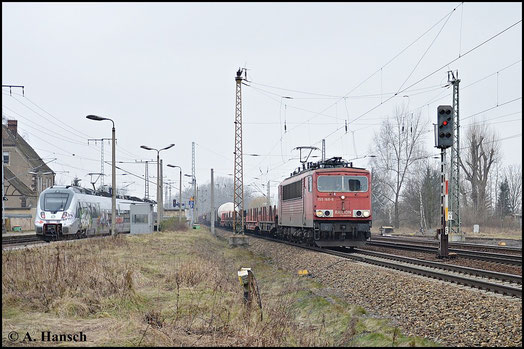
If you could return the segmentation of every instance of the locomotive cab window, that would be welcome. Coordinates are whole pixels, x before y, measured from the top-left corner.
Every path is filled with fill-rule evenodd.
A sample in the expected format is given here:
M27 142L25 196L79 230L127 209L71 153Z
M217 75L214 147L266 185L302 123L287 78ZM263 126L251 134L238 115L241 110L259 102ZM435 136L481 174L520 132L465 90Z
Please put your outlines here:
M323 192L368 192L368 182L367 177L363 176L344 176L336 175L332 176L326 175L320 175L317 180L317 185L318 191Z
M367 177L363 176L344 176L344 185L345 191L352 192L367 192L368 190L368 182Z

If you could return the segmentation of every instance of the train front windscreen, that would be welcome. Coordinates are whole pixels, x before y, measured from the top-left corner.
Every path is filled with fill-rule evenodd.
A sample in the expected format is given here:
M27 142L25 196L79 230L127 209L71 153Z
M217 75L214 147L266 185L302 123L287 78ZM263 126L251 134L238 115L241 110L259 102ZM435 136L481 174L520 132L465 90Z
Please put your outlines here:
M317 184L317 188L319 192L368 192L368 181L367 177L363 176L353 176L331 175L322 175L318 177Z
M57 191L55 192L51 192L45 193L41 196L40 201L40 207L42 211L53 212L64 211L68 209L71 203L73 195L68 191L61 192Z

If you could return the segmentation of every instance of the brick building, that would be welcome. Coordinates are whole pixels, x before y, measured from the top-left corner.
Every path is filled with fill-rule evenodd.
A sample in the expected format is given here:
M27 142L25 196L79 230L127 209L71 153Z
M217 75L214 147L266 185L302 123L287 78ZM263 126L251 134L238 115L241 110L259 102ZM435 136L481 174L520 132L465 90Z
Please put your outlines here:
M54 184L55 178L55 174L45 163L35 151L17 132L17 120L7 120L7 125L2 124L2 155L4 179L4 196L8 199L3 202L5 216L7 219L6 226L7 230L16 225L21 226L23 230L30 230L34 229L34 217L36 210L37 199L40 192Z

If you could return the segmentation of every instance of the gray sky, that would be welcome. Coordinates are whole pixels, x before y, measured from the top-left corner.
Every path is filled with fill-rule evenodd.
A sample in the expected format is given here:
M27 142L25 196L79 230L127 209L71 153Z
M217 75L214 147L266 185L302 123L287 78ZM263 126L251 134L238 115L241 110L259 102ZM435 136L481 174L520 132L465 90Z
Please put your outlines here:
M438 104L452 104L452 88L445 88L448 70L458 70L460 80L460 111L462 131L471 123L486 120L500 139L504 165L522 163L522 26L521 22L477 48L481 44L522 19L521 3L372 3L8 3L2 2L2 84L25 85L25 99L19 89L2 89L2 115L19 121L19 131L45 160L58 159L48 163L62 182L69 183L74 176L81 178L84 186L90 186L88 172L100 172L100 145L88 144L87 138L111 138L111 123L86 120L85 115L94 114L114 119L116 127L118 161L156 159L156 152L141 149L140 144L160 149L174 142L176 146L160 153L164 162L182 166L184 173L191 174L191 142L196 142L196 176L199 183L209 182L211 167L218 177L233 173L235 94L235 73L239 67L247 67L250 86L243 86L243 152L265 156L244 156L244 183L259 186L271 179L273 197L278 182L300 165L295 147L309 145L321 148L321 139L326 138L326 157L341 156L348 160L369 155L368 149L383 120L404 102L427 123L426 150L437 155L432 132ZM131 194L144 197L144 181L136 177L118 175L118 186L128 185ZM143 177L145 165L119 164L123 168ZM165 167L164 174L178 182L178 170ZM105 165L105 184L111 184L111 165ZM105 161L111 161L111 146L105 143ZM368 158L354 160L354 166L366 167ZM156 176L156 166L150 166L150 175ZM151 183L149 192L154 196L156 191ZM345 120L350 126L345 133Z

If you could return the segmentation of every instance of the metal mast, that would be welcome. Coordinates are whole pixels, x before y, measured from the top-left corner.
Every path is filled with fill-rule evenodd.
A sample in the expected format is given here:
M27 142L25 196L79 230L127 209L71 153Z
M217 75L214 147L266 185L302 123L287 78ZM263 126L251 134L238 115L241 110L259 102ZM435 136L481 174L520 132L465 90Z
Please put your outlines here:
M267 205L270 206L271 206L271 202L270 189L270 181L268 181L267 184Z
M322 156L321 158L323 163L326 159L325 155L325 139L322 139Z
M234 201L233 220L234 234L243 233L244 219L243 173L242 135L242 108L241 91L242 77L241 77L243 69L239 69L236 74L235 80L236 82L236 97L235 120L235 145L234 158L235 156L234 165Z
M145 199L149 199L149 184L148 167L148 161L145 161Z
M100 186L103 187L104 183L104 140L112 141L111 140L113 139L109 138L101 138L97 139L88 139L88 145L90 141L94 141L95 143L96 144L99 140L101 143L101 172L100 170L101 175L100 179L101 181Z
M134 162L127 162L119 161L119 163L145 163L145 176L144 181L145 179L145 194L144 198L147 199L149 199L149 183L148 164L151 163L156 163L156 161L152 160L134 160Z
M448 71L448 82L453 85L453 116L454 120L453 135L453 144L451 148L450 175L449 204L449 210L450 216L448 221L450 232L453 234L460 234L461 221L460 214L460 186L459 182L460 162L460 153L459 104L459 87L460 79L458 79L458 71Z
M191 224L195 223L196 221L195 216L197 199L196 196L197 195L196 190L196 184L195 163L195 142L192 142L192 180L193 194L193 198L194 202L192 210L192 220Z

